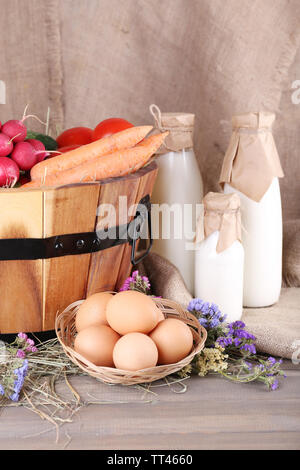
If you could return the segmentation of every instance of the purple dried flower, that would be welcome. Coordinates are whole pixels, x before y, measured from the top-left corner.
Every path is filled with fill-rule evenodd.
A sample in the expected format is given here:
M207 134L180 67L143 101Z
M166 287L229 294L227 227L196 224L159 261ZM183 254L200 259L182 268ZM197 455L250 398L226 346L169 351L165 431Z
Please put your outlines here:
M119 291L122 292L124 291L133 290L141 292L148 295L151 287L149 279L145 276L140 276L139 272L137 270L133 272L131 276L126 279L123 284Z
M247 344L242 344L240 347L241 350L247 351L252 354L256 354L256 349L254 344L253 344L245 343Z
M231 324L234 329L238 329L242 328L241 329L245 328L245 326L246 326L244 322L240 321L236 321L232 323Z
M30 345L30 346L34 346L35 344L34 340L30 339L29 337L26 341L26 343Z
M27 338L28 338L26 334L22 332L21 331L18 335L18 338L25 340L27 340Z
M26 349L26 351L31 352L37 352L37 348L34 346L28 346Z
M200 325L204 327L205 328L209 327L208 326L208 322L207 319L203 318L199 318L199 321Z
M276 390L277 389L279 385L279 381L276 379L271 385L271 389L274 390Z
M144 282L148 289L150 289L151 285L150 287L150 282L148 278L146 276L142 276L142 281Z
M16 354L17 357L23 359L27 356L26 355L24 351L20 349L19 348Z
M210 322L210 328L214 328L218 326L219 324L219 320L216 316L215 318L212 318Z
M248 362L249 361L244 361L244 363L246 366L248 370L252 370L252 363Z
M13 392L15 393L11 394L9 398L13 401L15 402L19 400L19 393L17 392Z
M4 395L5 393L3 386L0 384L0 395Z
M222 347L225 348L231 345L233 340L232 337L220 337L217 339L217 343Z
M196 298L190 301L188 305L187 310L195 315L199 319L199 323L208 330L216 328L225 321L225 316L221 312L219 308L216 304L203 301L202 299Z
M123 285L120 289L120 292L129 290L130 288L130 283L133 282L133 279L130 277L126 279Z
M237 329L237 330L234 331L235 336L238 338L244 339L242 338L248 339L248 333L246 331Z
M254 342L256 340L255 336L245 330L245 326L244 322L240 321L235 321L227 325L227 331L223 337L218 337L217 341L222 347L226 347L231 345L236 348L243 352L244 356L246 353L247 355L251 354L256 355L256 348Z
M12 394L11 394L9 398L13 401L18 401L20 392L23 386L25 378L27 374L28 366L28 361L29 360L25 359L22 366L14 370L14 373L16 377L16 379L14 383L14 390Z

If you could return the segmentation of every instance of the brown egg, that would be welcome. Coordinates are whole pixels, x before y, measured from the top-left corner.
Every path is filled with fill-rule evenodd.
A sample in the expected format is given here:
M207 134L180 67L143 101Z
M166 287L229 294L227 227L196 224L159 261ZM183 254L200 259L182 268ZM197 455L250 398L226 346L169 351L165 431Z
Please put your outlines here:
M110 326L121 335L124 335L131 332L149 333L158 324L158 309L152 298L142 293L135 291L126 291L115 294L108 304L106 312L107 320Z
M134 333L129 333L119 339L115 345L113 352L113 360L116 368L126 370L135 371L156 366L158 358L158 351L156 346L150 337L142 333L132 332Z
M158 364L171 364L176 363L188 355L192 349L193 343L193 336L189 327L181 320L171 318L167 318L159 323L149 336L155 343L157 347L159 356L158 359Z
M165 317L161 310L159 308L158 310L158 318L157 316L158 320L158 323L164 320L165 318Z
M92 325L80 331L75 338L74 347L75 351L91 362L98 366L114 367L113 358L113 350L116 343L120 338L120 336L108 326L104 325Z
M106 317L106 307L109 301L113 296L111 293L97 293L90 296L81 304L77 312L75 321L75 325L78 332L79 332L85 328L95 324L102 325L100 324L108 325Z

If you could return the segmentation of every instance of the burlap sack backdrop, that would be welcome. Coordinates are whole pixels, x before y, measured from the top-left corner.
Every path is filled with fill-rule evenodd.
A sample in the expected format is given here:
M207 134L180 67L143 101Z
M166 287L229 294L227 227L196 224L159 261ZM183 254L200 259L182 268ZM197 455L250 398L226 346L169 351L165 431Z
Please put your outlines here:
M295 0L236 1L232 0L132 0L1 0L0 28L1 53L0 60L0 80L5 80L7 85L7 106L0 106L2 120L22 115L26 103L30 102L30 110L43 117L50 105L54 127L83 125L94 126L102 119L113 116L125 117L135 124L153 123L153 118L149 112L149 104L156 103L163 112L183 112L195 114L195 148L202 172L206 192L219 190L218 180L223 160L231 135L231 117L236 114L259 109L275 112L277 117L273 133L285 175L281 182L284 219L300 218L299 186L300 174L300 160L297 155L300 144L299 122L300 106L292 103L292 82L299 78L300 62L300 31L299 26L300 2Z
M56 128L62 129L64 125L62 49L61 41L59 4L64 3L57 0L25 0L1 0L0 31L1 52L0 57L0 79L6 83L6 105L0 104L0 121L11 119L21 119L26 105L29 104L28 114L35 114L45 122L49 106L50 110L50 130L52 134L56 135ZM33 119L25 121L29 129L42 131L46 128Z

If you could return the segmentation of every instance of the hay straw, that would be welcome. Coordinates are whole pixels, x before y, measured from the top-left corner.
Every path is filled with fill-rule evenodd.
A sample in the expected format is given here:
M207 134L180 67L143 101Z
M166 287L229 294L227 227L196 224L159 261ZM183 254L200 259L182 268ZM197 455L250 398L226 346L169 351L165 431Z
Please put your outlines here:
M166 386L174 393L183 393L186 389L179 392L172 387L175 384L181 384L187 378L180 378L169 376L168 380L164 379L164 383L150 383L131 385L133 386L121 385L137 390L141 392L141 398L134 400L103 400L87 392L87 398L83 399L70 382L70 376L89 376L85 372L68 358L57 338L41 342L37 338L37 352L28 354L27 358L29 362L28 374L25 380L23 388L18 402L14 402L2 397L0 399L0 410L6 407L18 407L22 406L39 416L43 421L47 421L52 426L35 434L29 434L23 437L28 438L36 436L46 432L55 431L55 442L58 443L60 428L65 424L73 422L74 415L83 408L90 405L106 405L152 403L158 399L158 394L151 389ZM71 397L67 399L63 396L59 395L56 388L57 383L65 384L67 389L71 391ZM63 447L68 447L71 440L71 436L67 436L67 440ZM14 357L9 356L6 364L13 361Z

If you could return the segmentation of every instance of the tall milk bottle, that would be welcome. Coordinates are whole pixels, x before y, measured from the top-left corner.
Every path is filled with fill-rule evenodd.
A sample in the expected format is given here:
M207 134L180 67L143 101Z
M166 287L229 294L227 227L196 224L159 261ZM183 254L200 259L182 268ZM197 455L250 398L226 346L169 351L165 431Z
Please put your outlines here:
M269 306L277 302L280 295L282 280L282 214L280 190L278 177L284 177L272 132L272 125L276 117L273 113L261 112L256 112L234 116L232 120L233 132L224 160L220 178L220 182L224 189L224 193L237 193L241 201L242 225L242 240L245 252L244 289L244 307L264 307Z
M201 203L203 196L203 186L202 179L193 148L194 114L180 113L161 113L157 106L151 105L150 110L155 119L155 127L161 131L165 130L170 131L157 157L158 173L151 199L152 203L152 221L154 238L153 251L167 259L178 268L189 291L193 294L194 288L194 237L198 215L201 210Z
M226 322L232 322L241 319L243 308L243 284L244 262L244 250L241 241L241 225L240 202L239 198L237 194L226 194L209 192L205 197L203 201L204 205L204 217L203 222L199 219L199 224L203 223L204 232L204 239L199 243L196 239L195 264L195 296L203 300L217 304L223 314L226 314Z

